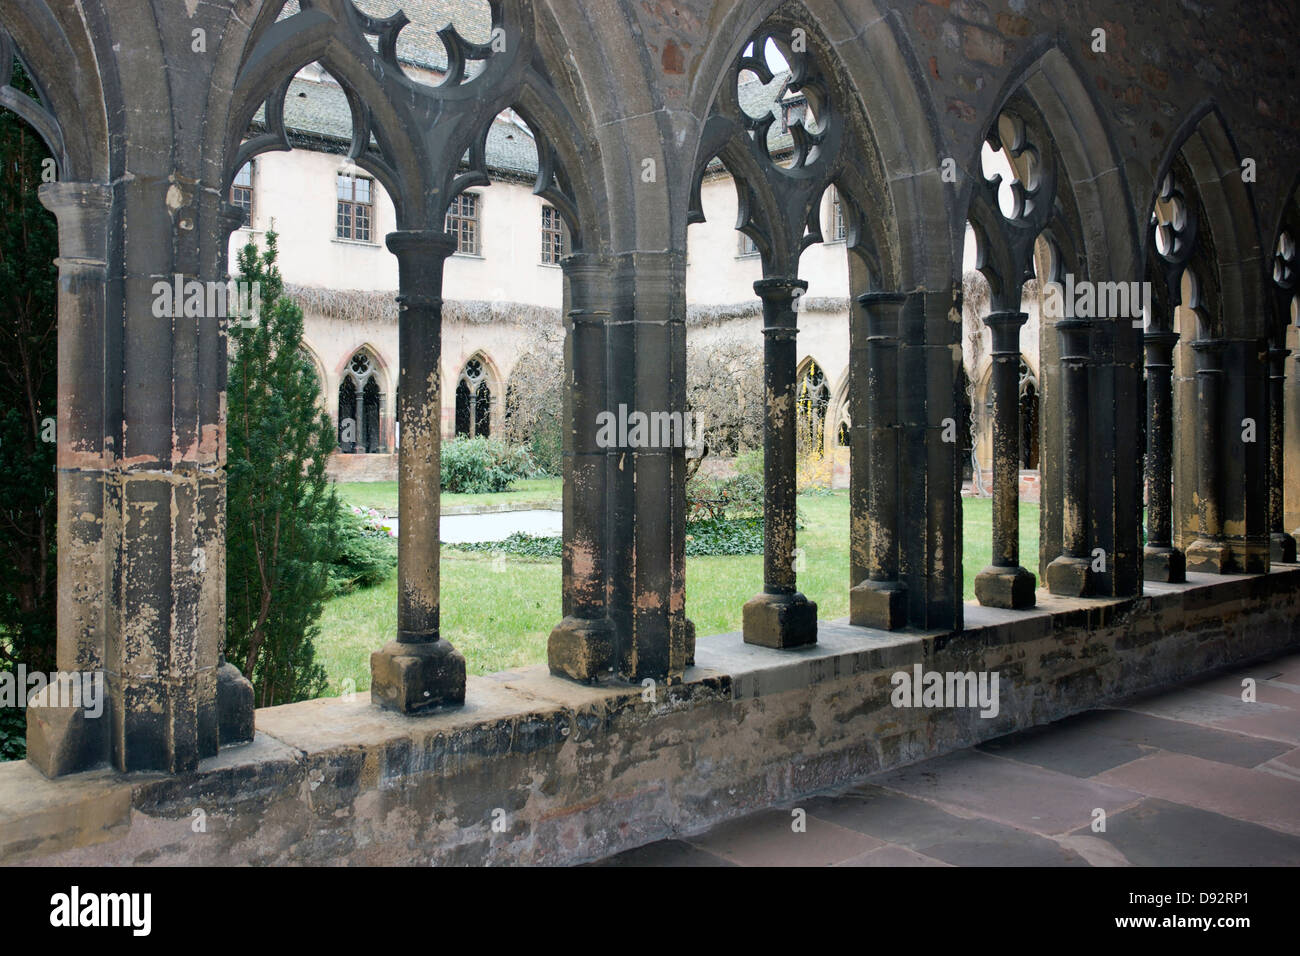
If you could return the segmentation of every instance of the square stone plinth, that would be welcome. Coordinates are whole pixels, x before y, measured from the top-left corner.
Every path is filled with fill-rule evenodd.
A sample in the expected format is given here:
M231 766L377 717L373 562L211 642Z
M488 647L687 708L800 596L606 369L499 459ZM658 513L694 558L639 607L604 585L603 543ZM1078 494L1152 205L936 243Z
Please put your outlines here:
M614 666L614 652L613 631L608 621L566 617L552 630L548 642L548 663L551 674L585 682L592 682L611 676Z
M403 643L392 641L371 655L372 682L371 687L371 700L381 708L411 714L446 705L461 706L465 701L466 666L464 657L445 640L421 643Z
M759 594L743 606L743 637L745 643L776 649L785 649L817 643L817 605L800 593L790 594Z
M1167 583L1183 583L1186 579L1185 557L1178 549L1149 547L1144 550L1143 565L1143 576L1145 580Z
M1021 609L1035 606L1036 577L1023 567L988 566L976 576L975 592L980 605L1008 609Z
M850 624L884 630L896 630L905 627L907 622L906 607L906 591L896 582L864 581L850 590Z
M1090 564L1087 559L1070 557L1062 555L1053 560L1047 567L1045 576L1048 589L1052 594L1073 597L1080 597L1088 595L1091 589L1092 575Z
M1185 557L1186 570L1202 573L1217 574L1229 573L1232 569L1232 557L1231 550L1225 543L1202 539L1193 542L1187 549Z

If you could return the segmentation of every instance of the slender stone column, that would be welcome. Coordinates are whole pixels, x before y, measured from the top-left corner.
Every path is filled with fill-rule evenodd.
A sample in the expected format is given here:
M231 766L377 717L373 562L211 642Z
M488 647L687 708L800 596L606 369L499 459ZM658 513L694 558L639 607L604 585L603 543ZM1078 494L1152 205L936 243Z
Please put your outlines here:
M396 639L371 655L372 701L383 708L411 714L439 706L464 703L466 670L463 656L441 637L439 616L441 389L440 373L443 270L446 258L456 250L456 238L444 232L432 231L398 231L387 236L387 247L397 256L399 267L399 464L398 629Z
M1197 398L1199 421L1199 442L1196 450L1197 468L1197 502L1199 525L1199 538L1186 550L1186 566L1188 570L1219 574L1232 570L1231 550L1223 539L1221 512L1221 456L1220 438L1224 342L1219 340L1197 340L1192 343L1196 358Z
M1284 513L1285 476L1284 467L1285 415L1284 408L1285 386L1285 359L1291 352L1281 344L1273 343L1268 350L1269 370L1269 403L1270 425L1268 519L1270 538L1270 561L1276 563L1294 563L1297 555L1295 538L1285 532Z
M1172 499L1173 427L1173 349L1179 338L1178 332L1155 330L1145 333L1147 385L1146 517L1147 539L1144 551L1144 576L1146 580L1175 583L1185 581L1185 558L1182 552L1173 546Z
M105 501L113 485L113 453L104 446L107 384L104 361L108 240L112 202L111 189L98 184L65 182L42 186L39 200L58 217L59 226L58 344L57 469L57 666L62 672L103 673L106 668L105 637L108 611L107 576L120 522L104 520L112 506ZM27 759L49 777L75 772L108 762L110 755L109 715L89 720L83 707L54 708L43 706L27 709Z
M743 608L744 642L774 648L787 648L815 643L817 629L816 604L797 591L794 565L796 505L796 354L797 316L793 304L795 295L807 289L807 282L793 278L769 278L756 281L753 288L763 301L764 329L764 384L765 406L764 443L765 481L764 510L765 531L763 592L748 601Z
M1089 430L1089 356L1088 347L1091 322L1080 318L1062 318L1056 323L1061 349L1060 357L1062 400L1062 459L1066 465L1062 470L1063 507L1062 512L1062 539L1063 553L1051 562L1046 569L1046 582L1051 593L1069 596L1084 596L1090 592L1092 583L1089 525L1091 521L1088 502L1089 447L1092 440Z
M608 409L605 369L607 324L610 318L608 280L609 264L594 254L572 254L560 261L568 282L569 307L566 312L564 397L563 524L562 576L563 580L563 620L552 630L547 647L551 673L589 682L610 675L616 663L612 628L606 613L606 557L608 518L605 468L607 450L598 443L597 416Z
M899 578L898 524L899 508L898 334L905 293L865 293L856 298L861 309L854 313L851 334L850 400L854 402L851 483L851 540L856 564L865 571L865 580L857 579L850 591L850 624L892 630L906 626L906 592Z
M975 589L978 600L984 606L1018 609L1035 605L1036 577L1019 564L1019 495L1018 491L1020 439L1019 388L1019 332L1028 317L1024 312L1004 311L991 313L984 321L992 331L992 360L991 389L994 408L993 427L993 563L976 576Z

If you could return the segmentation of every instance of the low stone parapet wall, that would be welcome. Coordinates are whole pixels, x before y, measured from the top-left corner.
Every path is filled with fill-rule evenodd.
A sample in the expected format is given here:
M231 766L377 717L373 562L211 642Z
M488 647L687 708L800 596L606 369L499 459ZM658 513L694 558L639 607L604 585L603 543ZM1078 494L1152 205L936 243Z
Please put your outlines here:
M1017 612L966 606L967 628L959 633L890 633L825 622L814 647L782 652L745 645L736 634L702 638L684 683L672 686L584 686L553 677L542 666L470 678L465 708L413 719L379 711L362 694L259 710L254 743L226 749L188 776L122 775L106 769L49 781L27 763L0 764L0 861L51 864L414 864L565 863L590 860L958 748L1247 661L1300 648L1300 566L1285 566L1260 576L1190 575L1187 585L1151 584L1138 599L1061 599L1039 591L1039 608ZM899 707L896 674L913 675L920 672L998 674L997 714L984 717L977 706Z

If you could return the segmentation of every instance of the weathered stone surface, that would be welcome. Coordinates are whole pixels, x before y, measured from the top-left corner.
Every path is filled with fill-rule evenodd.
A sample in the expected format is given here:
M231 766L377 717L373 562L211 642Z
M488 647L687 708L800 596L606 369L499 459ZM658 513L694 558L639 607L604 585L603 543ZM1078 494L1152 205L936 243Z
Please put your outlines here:
M743 609L743 631L746 642L769 648L792 648L814 643L817 639L817 606L800 593L790 594L760 594L746 603Z
M1021 567L1004 567L990 566L979 573L976 578L975 589L977 598L983 606L1012 609L1020 609L1033 606L1035 602L1036 579L1032 573Z
M443 639L434 642L408 643L392 641L371 655L372 686L371 691L372 699L380 707L410 714L442 706L463 704L465 699L466 666L463 655Z
M49 778L88 770L106 765L109 759L108 734L110 719L106 710L108 701L101 701L100 713L92 715L85 706L50 706L55 685L48 685L29 699L27 710L27 760Z
M906 626L906 593L902 587L892 582L878 582L866 581L850 590L850 624L886 630L895 630Z
M226 662L217 669L217 700L219 720L219 737L222 745L251 742L254 737L254 694L252 685L236 667Z
M822 625L818 643L780 652L748 644L737 634L705 638L697 646L698 663L679 686L590 686L551 676L544 666L468 679L467 706L413 718L372 706L365 694L304 702L260 711L255 743L224 749L189 775L137 776L100 771L48 781L27 764L0 765L0 861L52 863L401 863L568 862L588 860L758 810L871 773L898 767L1261 656L1300 651L1300 569L1291 568L1256 577L1201 576L1134 599L1044 597L1043 605L1027 612L975 608L971 627L957 635L884 632L837 622ZM890 675L919 663L938 671L999 670L1000 714L991 720L963 708L895 708ZM1154 730L1124 725L1102 732L1142 744ZM209 807L205 835L190 829L194 806Z

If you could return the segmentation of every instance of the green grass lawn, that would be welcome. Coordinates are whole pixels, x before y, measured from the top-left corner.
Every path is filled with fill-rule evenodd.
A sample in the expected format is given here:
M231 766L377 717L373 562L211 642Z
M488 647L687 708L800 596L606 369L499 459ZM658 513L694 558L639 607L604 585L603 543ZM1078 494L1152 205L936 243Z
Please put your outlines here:
M466 657L470 673L481 674L545 661L547 636L560 618L560 561L507 557L503 566L489 555L471 554L446 548L442 552L441 614L444 634ZM343 679L352 678L358 691L369 687L369 654L390 640L396 629L396 577L382 585L329 601L325 609L316 645L318 657L330 677L329 693L340 693ZM800 589L819 605L819 619L828 620L848 616L848 493L841 490L830 495L800 496L798 505L803 527L798 538L805 564L799 575ZM739 630L742 604L762 588L762 556L687 558L687 610L700 635ZM991 500L963 498L965 600L973 600L974 577L991 558ZM1035 571L1038 551L1038 505L1021 504L1021 563ZM558 482L551 485L558 497Z
M441 497L442 513L449 513L450 508L469 505L480 506L530 505L543 506L559 502L562 497L562 481L559 477L516 481L511 489L503 493L472 495L443 493ZM336 483L336 488L341 499L349 504L365 508L373 508L388 516L397 516L397 482L360 482Z

